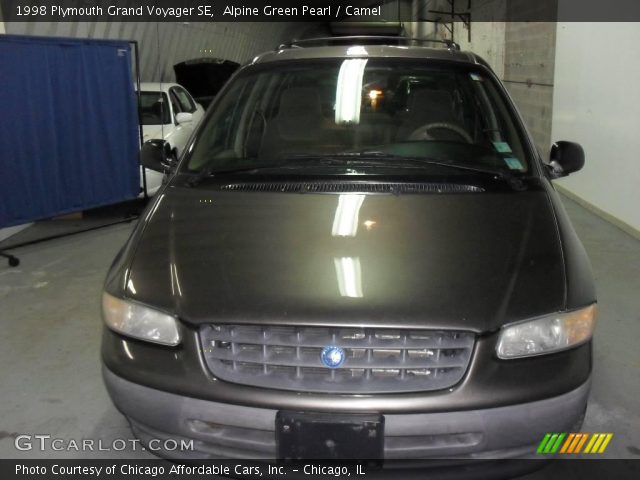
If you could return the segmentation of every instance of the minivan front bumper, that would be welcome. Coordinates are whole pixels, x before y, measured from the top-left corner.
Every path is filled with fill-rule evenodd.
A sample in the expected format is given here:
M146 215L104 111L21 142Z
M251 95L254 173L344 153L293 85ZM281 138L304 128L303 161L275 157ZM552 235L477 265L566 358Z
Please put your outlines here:
M561 395L531 402L493 408L435 413L385 414L384 459L418 459L441 458L470 459L526 457L535 455L535 450L545 433L571 431L580 427L585 412L590 386L590 378L577 388ZM250 407L193 398L151 388L126 380L104 366L103 374L106 387L115 405L130 420L133 431L145 445L157 438L156 444L163 445L165 440L193 440L193 450L154 451L163 457L181 459L231 458L274 459L276 455L275 427L276 409Z

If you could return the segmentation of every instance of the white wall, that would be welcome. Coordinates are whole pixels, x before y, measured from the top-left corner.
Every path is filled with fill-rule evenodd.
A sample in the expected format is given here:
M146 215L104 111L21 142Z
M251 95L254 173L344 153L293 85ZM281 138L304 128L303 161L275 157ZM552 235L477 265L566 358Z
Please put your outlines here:
M557 182L574 195L612 217L633 233L640 232L640 65L638 51L640 43L640 23L581 23L558 23L555 63L555 85L553 101L552 139L577 141L582 144L586 154L586 164L582 171Z

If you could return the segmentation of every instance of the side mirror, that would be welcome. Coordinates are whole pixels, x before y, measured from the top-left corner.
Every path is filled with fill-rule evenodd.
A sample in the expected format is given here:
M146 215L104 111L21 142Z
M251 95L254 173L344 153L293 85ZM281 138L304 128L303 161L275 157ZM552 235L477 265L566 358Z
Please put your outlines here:
M176 121L178 125L182 124L189 123L193 121L193 114L191 113L185 112L181 112L176 115Z
M175 162L172 160L170 144L164 140L158 139L153 139L144 143L140 151L140 163L146 168L163 173L172 170Z
M566 141L558 141L552 145L550 156L550 162L549 167L551 172L552 178L557 178L566 176L583 168L585 161L584 151L581 146L577 143Z

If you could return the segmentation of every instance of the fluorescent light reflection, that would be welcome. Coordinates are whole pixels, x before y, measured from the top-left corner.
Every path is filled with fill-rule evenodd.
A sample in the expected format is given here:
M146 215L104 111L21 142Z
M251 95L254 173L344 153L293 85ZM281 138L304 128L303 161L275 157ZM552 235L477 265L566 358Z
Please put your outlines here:
M361 264L358 257L340 257L338 258L334 258L334 262L340 295L344 297L359 298L363 297Z
M347 55L364 55L364 56L368 55L368 53L365 47L361 46L352 46L347 49Z
M178 274L177 267L174 263L170 263L170 270L171 276L170 274L171 284L172 294L175 295L176 291L179 296L182 296L182 292L180 284Z
M122 341L123 347L126 354L130 359L134 360L134 357L131 352L128 345L127 341L123 340Z
M362 85L364 72L368 59L348 59L343 61L339 72L336 90L336 97L335 120L336 124L349 123L359 123L362 98Z
M332 228L332 236L345 237L355 237L357 233L359 218L359 212L365 198L364 194L340 194Z

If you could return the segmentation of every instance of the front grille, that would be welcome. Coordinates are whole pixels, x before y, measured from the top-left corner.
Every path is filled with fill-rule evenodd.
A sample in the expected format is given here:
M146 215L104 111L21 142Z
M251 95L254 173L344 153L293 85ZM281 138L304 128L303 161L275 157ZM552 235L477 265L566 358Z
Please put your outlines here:
M212 374L225 381L254 386L307 392L368 393L427 391L448 388L460 381L468 366L475 339L473 333L457 331L401 329L223 325L206 325L201 328L200 335L206 362ZM328 346L337 346L345 351L345 360L339 368L327 368L321 360L321 351Z

